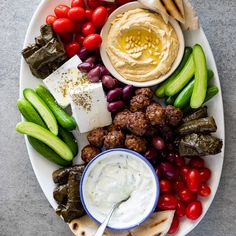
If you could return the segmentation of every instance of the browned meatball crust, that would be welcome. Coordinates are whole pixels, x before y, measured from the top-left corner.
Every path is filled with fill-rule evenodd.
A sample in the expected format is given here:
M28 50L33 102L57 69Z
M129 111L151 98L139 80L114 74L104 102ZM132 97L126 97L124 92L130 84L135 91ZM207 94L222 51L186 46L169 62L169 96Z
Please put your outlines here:
M86 163L88 163L97 155L101 152L99 148L98 150L98 148L91 145L88 145L84 147L81 152L81 156L82 160Z
M124 143L124 134L120 131L112 131L108 133L105 137L104 143L104 147L107 149L122 147Z
M120 131L121 129L121 128L113 124L112 124L108 126L107 125L106 129L108 132L115 131Z
M164 106L163 108L160 104L156 103L153 103L147 107L146 111L146 115L147 117L150 121L152 125L163 125L165 124L165 120L166 116L165 115L165 111Z
M130 101L130 111L134 112L138 111L143 110L149 105L151 104L151 99L148 97L142 94L138 95L135 95Z
M129 118L129 117L131 113L129 110L124 110L124 111L117 113L115 117L114 116L113 124L116 126L121 128L122 129L126 129L128 124Z
M147 147L147 143L145 139L142 138L132 134L128 134L130 135L126 135L125 144L125 146L129 149L134 150L134 151L142 153L146 151Z
M145 115L145 113L141 112L134 112L136 113L132 113L129 117L129 120L127 128L134 134L140 136L144 135L148 129L150 124L148 120Z
M89 132L89 133L87 137L87 138L90 144L96 147L101 148L103 145L103 141L104 143L105 136L107 133L107 131L105 129L101 128L97 128L93 130Z
M169 106L166 106L165 110L166 116L166 123L171 126L178 126L180 123L183 117L183 115L182 111L178 108L175 107L171 105L167 105Z
M137 89L135 92L136 95L140 95L140 94L144 95L149 98L152 98L153 96L153 91L149 88L139 88L141 89Z

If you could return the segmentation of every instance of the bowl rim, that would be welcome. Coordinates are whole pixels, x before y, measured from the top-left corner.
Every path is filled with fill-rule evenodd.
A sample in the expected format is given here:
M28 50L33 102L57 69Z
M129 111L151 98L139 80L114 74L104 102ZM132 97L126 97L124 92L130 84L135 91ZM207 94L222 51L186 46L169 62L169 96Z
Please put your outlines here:
M185 44L183 32L179 24L174 18L170 16L169 19L169 23L171 24L175 31L177 35L179 42L179 50L176 58L172 64L172 65L169 71L165 74L160 76L159 78L147 81L141 82L133 81L125 79L122 75L118 73L112 64L108 55L106 51L106 42L107 36L111 26L111 22L116 18L116 16L130 10L132 10L137 8L141 8L149 10L154 12L158 14L158 12L153 10L149 8L137 1L135 1L123 5L119 7L114 11L111 14L102 29L100 34L103 39L102 43L100 47L100 53L103 63L111 74L117 79L121 82L126 84L135 86L136 87L148 87L156 85L162 82L168 78L175 71L179 65L182 59L184 52Z
M139 158L145 164L149 167L153 175L155 184L156 186L155 196L155 200L153 204L153 206L148 214L141 220L135 224L128 227L123 228L113 227L107 226L108 229L117 231L124 230L128 230L138 226L148 219L154 211L156 208L159 199L160 193L159 179L155 170L151 164L145 157L138 153L132 150L123 148L114 148L102 152L94 157L88 164L85 168L82 175L79 188L80 192L80 196L81 202L87 214L98 224L102 224L102 222L98 221L87 208L84 198L83 191L84 180L87 173L92 163L101 157L111 152L123 152L131 154Z

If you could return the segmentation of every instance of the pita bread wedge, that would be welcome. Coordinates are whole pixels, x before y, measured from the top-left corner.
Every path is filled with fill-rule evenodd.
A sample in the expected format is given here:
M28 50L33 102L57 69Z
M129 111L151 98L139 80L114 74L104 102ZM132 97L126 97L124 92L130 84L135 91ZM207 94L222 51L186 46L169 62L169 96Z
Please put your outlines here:
M171 16L177 20L182 23L185 23L185 19L184 18L177 7L176 6L174 2L172 1L174 0L162 0L163 4L164 2L165 7Z
M183 0L174 0L174 1L180 12L183 17L184 19L185 17L184 8L183 4Z

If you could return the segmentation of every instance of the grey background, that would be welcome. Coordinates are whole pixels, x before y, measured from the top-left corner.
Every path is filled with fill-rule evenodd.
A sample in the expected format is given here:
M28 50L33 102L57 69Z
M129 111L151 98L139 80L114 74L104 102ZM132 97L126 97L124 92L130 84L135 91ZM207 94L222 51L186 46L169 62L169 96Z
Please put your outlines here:
M28 24L40 0L17 0L13 1L1 0L0 5L1 22L0 43L1 60L0 67L0 171L0 236L5 236L22 235L26 236L31 235L37 236L72 235L67 227L55 214L42 192L38 184L32 169L27 153L23 137L15 132L15 124L21 119L16 107L16 101L18 97L19 83L20 53ZM195 0L194 4L200 16L201 22L214 53L222 85L224 101L226 132L226 150L224 167L219 189L212 205L202 222L188 235L195 236L207 235L220 236L231 236L236 235L236 145L236 113L235 109L236 95L236 68L235 64L236 48L236 0ZM60 3L64 1L62 0L57 2Z

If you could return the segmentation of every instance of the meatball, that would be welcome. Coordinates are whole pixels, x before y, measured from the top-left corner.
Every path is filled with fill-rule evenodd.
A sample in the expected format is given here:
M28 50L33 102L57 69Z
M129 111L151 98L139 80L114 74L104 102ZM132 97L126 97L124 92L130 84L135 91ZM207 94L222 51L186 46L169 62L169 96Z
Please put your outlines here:
M129 149L134 150L134 151L142 153L146 151L147 147L147 143L145 139L132 134L128 134L130 135L126 135L125 144L125 146Z
M140 88L139 90L138 88L135 92L136 95L142 95L140 94L147 96L145 97L152 98L153 96L153 91L149 88Z
M96 147L101 148L103 145L104 139L107 132L107 131L102 128L97 128L93 130L89 132L89 133L87 137L88 140L90 144Z
M152 125L164 125L165 123L165 110L161 105L157 103L152 103L154 104L149 105L146 110L146 115L147 117L150 121Z
M165 110L166 116L166 123L171 126L178 126L180 123L183 117L183 115L182 111L178 108L175 107L171 105L167 105L169 106L166 106Z
M141 112L134 112L136 113L132 113L129 117L129 120L127 128L134 134L140 136L144 135L148 129L150 124L148 120L145 115L145 113Z
M116 148L118 147L122 147L124 143L124 134L120 131L112 131L110 132L105 136L104 145L106 149Z
M93 158L101 152L100 149L91 145L88 145L84 147L81 152L81 156L82 160L86 163L90 162Z
M121 128L122 129L126 129L128 124L129 116L132 113L128 110L124 110L124 111L117 113L117 114L114 118L113 123L114 125Z
M106 127L106 128L108 132L115 131L120 131L121 129L121 128L113 124L110 125Z
M130 101L130 111L134 112L139 111L144 109L151 104L151 99L148 97L144 95L140 94L141 95L135 95Z

